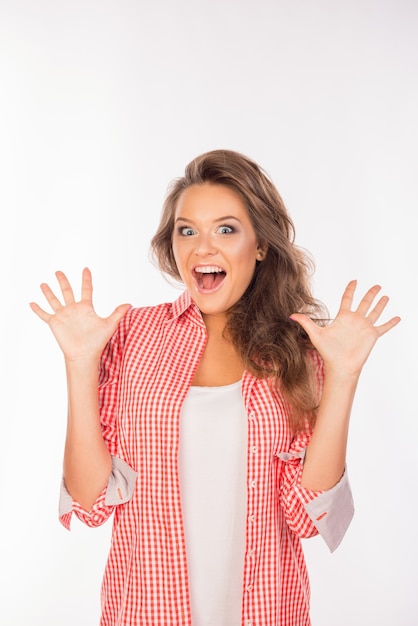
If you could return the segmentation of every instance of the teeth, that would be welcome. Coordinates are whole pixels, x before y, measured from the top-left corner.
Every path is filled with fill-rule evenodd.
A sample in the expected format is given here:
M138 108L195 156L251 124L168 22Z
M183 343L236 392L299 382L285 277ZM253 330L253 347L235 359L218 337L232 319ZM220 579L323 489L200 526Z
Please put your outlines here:
M196 272L203 273L224 273L224 270L218 266L198 266L194 268Z

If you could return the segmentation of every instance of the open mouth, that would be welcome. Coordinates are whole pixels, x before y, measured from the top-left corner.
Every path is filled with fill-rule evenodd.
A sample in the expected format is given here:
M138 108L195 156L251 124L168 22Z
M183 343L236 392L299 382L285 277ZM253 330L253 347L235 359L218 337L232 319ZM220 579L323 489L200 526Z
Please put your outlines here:
M216 290L221 286L226 276L226 272L219 266L197 266L193 268L193 275L197 287L200 291L209 292Z

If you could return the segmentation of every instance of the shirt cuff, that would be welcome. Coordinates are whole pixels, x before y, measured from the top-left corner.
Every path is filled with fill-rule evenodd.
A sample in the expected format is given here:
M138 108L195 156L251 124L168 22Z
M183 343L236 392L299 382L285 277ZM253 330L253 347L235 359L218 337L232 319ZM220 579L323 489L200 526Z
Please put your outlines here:
M305 510L332 553L339 546L350 524L354 514L354 506L351 489L346 469L343 476L335 486L328 490L322 492L314 499L304 503ZM298 491L304 489L299 486Z
M138 475L136 471L131 468L127 463L118 457L112 456L112 471L108 483L106 491L105 502L106 505L119 505L128 502L131 498L135 487L136 481Z
M94 526L104 522L109 516L114 506L126 503L131 499L135 487L137 476L137 472L132 469L127 463L118 457L112 456L112 468L107 485L97 499L92 508L89 512L83 510L79 503L76 502L68 491L63 479L61 485L59 503L59 517L62 524L69 530L72 513L75 512L81 520L89 525Z
M350 524L354 514L354 505L346 468L340 481L331 489L323 491L316 491L304 488L300 485L306 448L299 452L279 453L279 457L283 461L298 466L298 472L295 478L294 489L303 506L306 513L321 536L324 540L331 552L335 551L341 542Z

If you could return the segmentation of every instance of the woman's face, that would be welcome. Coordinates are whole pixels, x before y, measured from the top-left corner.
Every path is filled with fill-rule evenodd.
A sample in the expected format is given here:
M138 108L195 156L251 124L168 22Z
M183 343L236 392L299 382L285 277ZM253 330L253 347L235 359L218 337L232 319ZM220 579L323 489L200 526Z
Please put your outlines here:
M253 276L256 263L262 253L244 202L237 193L225 186L205 183L187 188L181 195L177 204L172 241L174 257L181 277L203 316L225 316L226 312L239 300L246 290Z

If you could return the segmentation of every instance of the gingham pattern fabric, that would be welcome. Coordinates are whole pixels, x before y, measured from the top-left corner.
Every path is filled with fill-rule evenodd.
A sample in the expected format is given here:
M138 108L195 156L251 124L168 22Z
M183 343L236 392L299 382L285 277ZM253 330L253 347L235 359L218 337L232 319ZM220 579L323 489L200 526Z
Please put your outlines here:
M206 342L205 326L199 311L185 291L173 304L129 310L102 356L99 387L103 435L111 454L127 463L138 474L132 497L122 505L106 505L106 489L88 514L74 501L60 520L69 529L72 511L89 526L101 525L114 512L112 543L103 581L101 626L191 626L187 563L178 475L179 425L181 408ZM321 498L321 494L300 488L303 452L309 440L309 431L292 439L286 416L286 405L279 393L273 391L267 382L245 372L242 383L242 393L248 417L248 431L246 548L243 577L242 626L309 626L309 583L299 538L317 535L318 531L304 506ZM323 370L319 356L314 356L318 373L318 383L322 386Z

